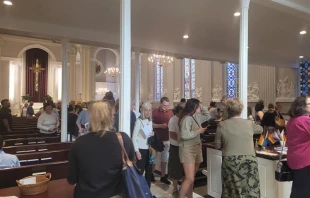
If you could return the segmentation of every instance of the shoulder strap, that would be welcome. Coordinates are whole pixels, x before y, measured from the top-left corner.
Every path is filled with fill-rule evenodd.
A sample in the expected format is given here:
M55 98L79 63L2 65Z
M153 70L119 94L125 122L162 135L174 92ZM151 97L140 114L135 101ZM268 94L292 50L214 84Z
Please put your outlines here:
M141 119L139 118L140 121L144 129L144 125Z
M118 138L119 143L121 147L122 153L122 159L123 163L129 165L127 166L132 166L132 162L130 160L124 147L123 139L121 134L120 132L116 132L116 134Z
M198 126L200 127L200 126L194 117L193 115L192 117Z

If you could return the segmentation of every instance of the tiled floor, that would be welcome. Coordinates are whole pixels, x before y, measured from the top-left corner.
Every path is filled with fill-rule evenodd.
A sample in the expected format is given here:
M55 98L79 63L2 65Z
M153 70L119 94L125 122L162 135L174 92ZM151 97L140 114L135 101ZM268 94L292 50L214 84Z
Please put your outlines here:
M158 178L156 178L156 182L154 183L152 183L151 190L152 194L158 198L172 198L173 185L168 185L160 183L158 180ZM201 186L203 187L195 188L194 191L195 192L193 197L196 198L201 198L207 195L207 186Z

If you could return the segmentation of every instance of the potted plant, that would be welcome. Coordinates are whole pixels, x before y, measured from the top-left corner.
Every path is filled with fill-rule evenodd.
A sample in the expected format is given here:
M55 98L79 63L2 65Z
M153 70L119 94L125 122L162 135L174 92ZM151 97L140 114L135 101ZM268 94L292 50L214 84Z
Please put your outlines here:
M32 97L28 94L23 96L22 95L22 99L23 103L24 103L28 102L31 98Z
M45 97L44 95L44 100L45 102L50 101L54 100L53 99L50 95L46 95Z

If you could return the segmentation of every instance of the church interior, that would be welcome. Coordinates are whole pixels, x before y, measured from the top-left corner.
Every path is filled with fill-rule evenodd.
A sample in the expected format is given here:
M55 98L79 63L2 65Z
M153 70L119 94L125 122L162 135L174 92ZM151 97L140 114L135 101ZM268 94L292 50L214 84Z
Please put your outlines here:
M7 185L0 181L0 196L20 196L15 180L31 175L35 172L54 172L47 191L62 185L67 186L64 173L67 167L67 155L73 143L64 132L67 119L61 120L61 134L49 142L39 135L36 119L27 120L22 117L24 104L33 101L34 113L38 113L43 106L44 101L51 100L55 103L61 101L63 107L67 107L71 100L78 104L101 100L111 90L115 99L120 99L120 129L126 129L130 125L125 121L130 119L124 112L130 109L130 105L134 103L136 112L144 101L151 103L154 110L161 106L160 99L165 96L170 99L169 109L173 109L182 99L197 98L206 109L212 101L216 103L218 108L222 108L221 100L224 95L230 98L238 97L252 109L254 118L255 106L260 100L264 101L266 112L268 103L280 105L284 119L289 120L288 112L295 98L309 93L310 87L309 67L310 57L310 0L168 0L147 1L143 0L100 0L84 1L80 0L26 1L11 0L0 2L0 100L9 99L14 128L11 133L3 133L4 140L12 140L13 144L3 151L10 151L23 159L32 152L16 154L17 150L28 147L32 149L50 149L55 159L59 158L60 164L54 161L42 164L23 166L18 169L0 169L0 178L6 178L14 181ZM194 197L221 197L220 170L215 170L221 160L221 153L203 146L204 163L199 170L201 173L195 182ZM260 197L269 198L289 198L291 182L277 182L273 179L276 162L273 157L262 162L259 166L261 184ZM152 184L151 191L158 197L172 197L171 187L157 182ZM44 141L45 147L25 145L16 144L19 138ZM44 193L44 197L72 197L73 187L64 188L60 195ZM64 150L62 156L55 154L57 150ZM45 155L36 154L41 157L49 156L47 150ZM157 163L156 170L160 172L161 167ZM209 173L203 176L204 169ZM249 7L243 5L249 3Z

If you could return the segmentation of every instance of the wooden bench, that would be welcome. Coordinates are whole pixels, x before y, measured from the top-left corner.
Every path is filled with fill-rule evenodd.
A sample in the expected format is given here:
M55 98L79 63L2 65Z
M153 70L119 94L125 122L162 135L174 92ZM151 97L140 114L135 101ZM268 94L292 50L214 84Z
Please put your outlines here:
M37 132L35 133L28 132L30 133L22 134L18 134L2 135L2 136L4 140L10 139L25 138L40 137L49 137L49 135Z
M5 140L5 145L6 147L11 146L27 145L34 144L38 144L51 143L60 142L60 136L57 136L53 137L37 137L27 138L9 139Z
M58 162L53 162L44 164L40 164L27 166L18 167L6 169L0 169L0 189L2 188L6 188L13 187L17 186L16 180L19 180L25 177L27 177L37 173L44 173L44 172L53 174L52 175L52 180L62 179L67 177L68 169L68 161L62 161Z
M12 135L16 134L14 135L19 134L25 134L34 133L38 133L39 131L39 129L33 129L29 130L31 129L27 130L29 129L25 129L23 130L8 132L0 132L0 135Z
M22 154L18 154L16 155L18 158L20 162L21 166L31 165L35 164L39 164L52 162L63 161L68 160L69 151L71 150L67 149L63 149L61 150L50 151L38 152L28 153Z
M38 152L56 150L71 149L73 143L71 142L60 142L62 143L57 143L41 144L31 145L15 146L5 147L3 148L4 152L11 154L18 154L25 153Z

